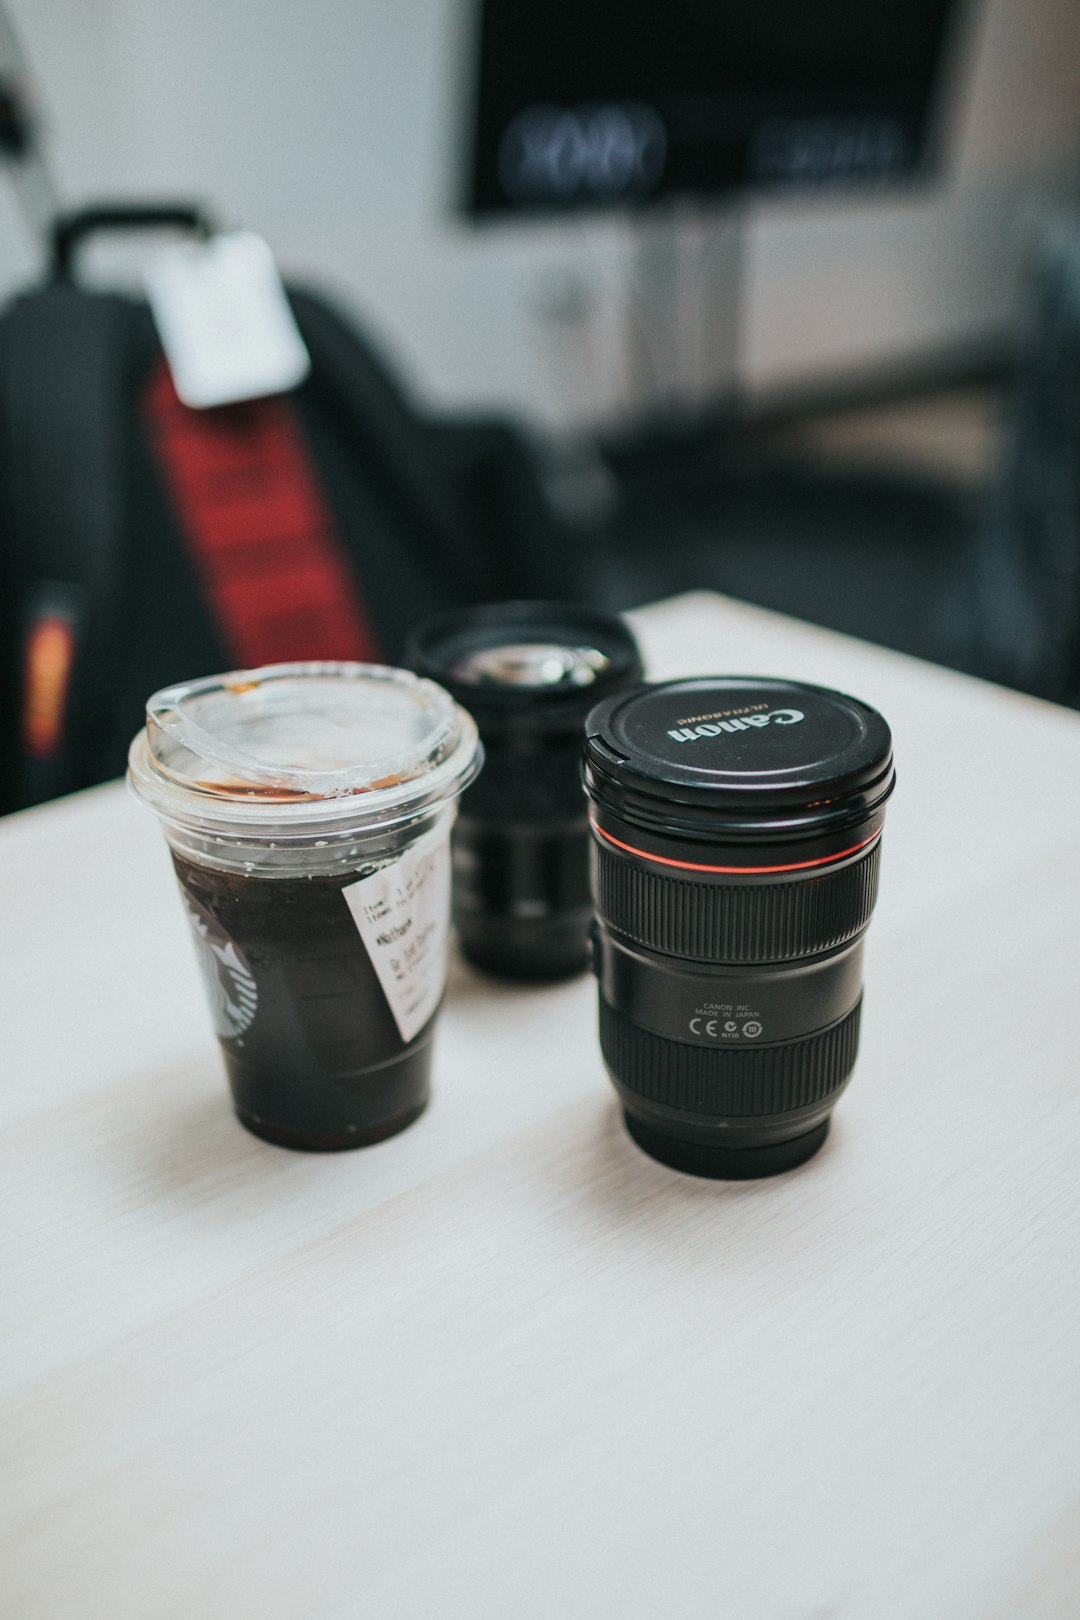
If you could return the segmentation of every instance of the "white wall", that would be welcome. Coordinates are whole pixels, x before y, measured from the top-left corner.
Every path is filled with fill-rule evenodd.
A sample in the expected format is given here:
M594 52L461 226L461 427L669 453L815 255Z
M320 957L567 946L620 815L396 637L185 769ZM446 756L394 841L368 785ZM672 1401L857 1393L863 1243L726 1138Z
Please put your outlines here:
M334 287L377 328L424 393L440 402L514 406L555 424L610 417L635 402L630 337L640 312L632 299L634 230L614 221L468 228L452 214L457 95L468 52L470 0L149 0L9 0L10 10L36 74L58 179L72 203L105 194L206 195L269 237L287 271ZM1071 0L975 0L957 87L946 184L899 201L761 205L748 216L740 371L753 390L998 330L1008 321L1024 242L1045 207L1075 187L1080 154L1080 6ZM0 283L11 285L33 260L6 193L0 203Z

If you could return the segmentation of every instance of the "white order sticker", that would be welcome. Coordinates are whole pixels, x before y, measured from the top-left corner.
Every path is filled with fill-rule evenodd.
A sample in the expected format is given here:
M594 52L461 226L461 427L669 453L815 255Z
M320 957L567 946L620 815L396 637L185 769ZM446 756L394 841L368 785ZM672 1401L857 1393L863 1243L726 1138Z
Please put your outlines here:
M435 1012L444 989L450 912L451 878L448 828L445 823L423 836L395 861L341 890L376 972L403 1041L411 1040Z

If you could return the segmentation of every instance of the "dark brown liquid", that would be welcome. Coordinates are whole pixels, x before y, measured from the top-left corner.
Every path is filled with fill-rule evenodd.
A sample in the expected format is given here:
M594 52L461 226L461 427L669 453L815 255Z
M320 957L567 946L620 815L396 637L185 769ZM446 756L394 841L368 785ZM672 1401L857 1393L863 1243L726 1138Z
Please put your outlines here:
M172 855L191 923L238 1116L254 1133L289 1146L319 1150L359 1146L395 1133L413 1120L427 1103L434 1017L405 1044L341 890L358 874L304 878L262 878L209 870Z

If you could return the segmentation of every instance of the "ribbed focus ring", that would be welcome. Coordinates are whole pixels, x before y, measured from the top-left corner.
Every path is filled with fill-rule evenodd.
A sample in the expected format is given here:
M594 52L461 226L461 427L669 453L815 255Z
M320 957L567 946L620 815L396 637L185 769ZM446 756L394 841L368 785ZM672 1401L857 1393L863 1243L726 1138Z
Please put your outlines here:
M666 954L695 960L740 964L791 961L836 947L856 937L869 922L877 896L880 856L880 841L854 863L788 883L733 884L703 882L645 868L592 839L591 855L596 909L603 920L624 937Z
M640 1029L600 997L600 1043L607 1066L624 1087L658 1104L701 1115L740 1117L772 1115L797 1110L823 1100L841 1087L854 1065L858 1044L861 1002L837 1025L806 1038L770 1047L715 1049L690 1045Z

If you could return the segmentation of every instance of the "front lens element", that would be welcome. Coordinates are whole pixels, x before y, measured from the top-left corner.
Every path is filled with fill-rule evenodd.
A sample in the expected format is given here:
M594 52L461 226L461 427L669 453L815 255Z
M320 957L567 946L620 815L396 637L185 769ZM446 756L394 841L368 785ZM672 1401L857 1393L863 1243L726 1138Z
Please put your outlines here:
M593 686L602 672L609 667L611 660L597 648L575 647L539 642L535 643L516 643L479 649L462 657L451 673L460 680L479 685L497 685L540 688Z
M822 1145L831 1111L856 1062L862 998L862 948L877 892L884 805L894 785L890 731L879 714L851 697L804 684L754 678L718 677L638 688L600 705L588 716L585 779L592 806L592 872L602 1051L634 1137L653 1157L696 1174L737 1178L772 1174L801 1162Z

